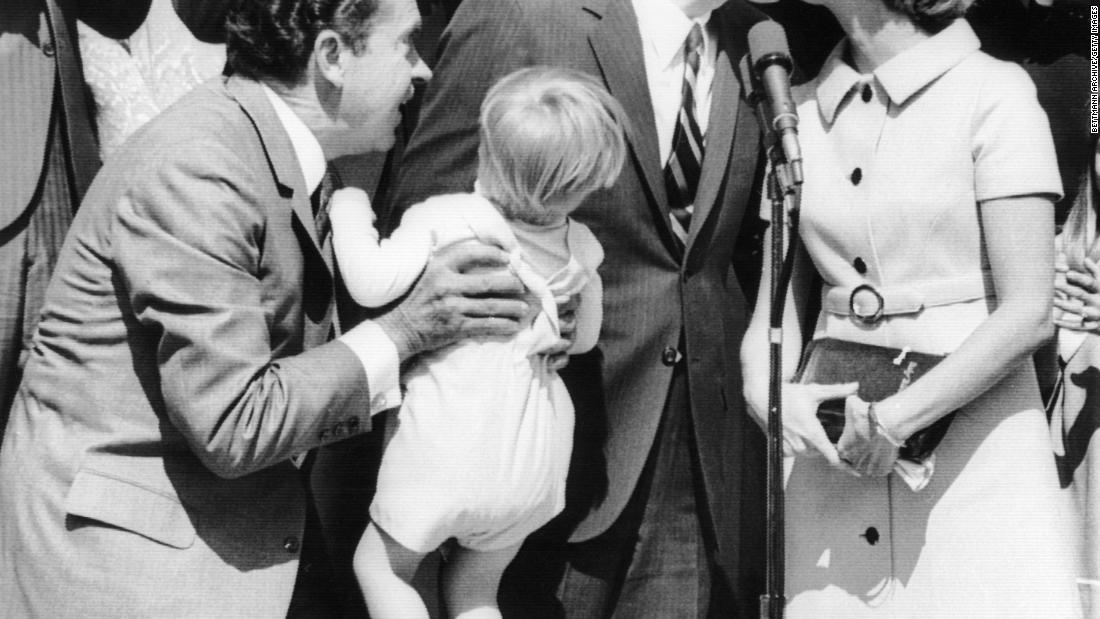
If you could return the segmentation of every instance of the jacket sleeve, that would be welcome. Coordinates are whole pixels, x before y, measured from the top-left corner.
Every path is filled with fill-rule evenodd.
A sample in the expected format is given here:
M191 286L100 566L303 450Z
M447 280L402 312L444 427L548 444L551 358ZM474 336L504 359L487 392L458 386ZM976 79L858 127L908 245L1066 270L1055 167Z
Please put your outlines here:
M162 398L168 420L179 430L205 465L220 477L234 478L269 466L343 435L369 429L369 391L364 367L348 346L336 340L292 356L280 351L271 334L278 328L259 276L263 268L262 244L270 205L263 204L254 173L227 145L190 143L181 145L134 173L144 175L122 199L111 233L111 257L134 323L131 339L136 361L157 364L159 384L150 386L151 397Z

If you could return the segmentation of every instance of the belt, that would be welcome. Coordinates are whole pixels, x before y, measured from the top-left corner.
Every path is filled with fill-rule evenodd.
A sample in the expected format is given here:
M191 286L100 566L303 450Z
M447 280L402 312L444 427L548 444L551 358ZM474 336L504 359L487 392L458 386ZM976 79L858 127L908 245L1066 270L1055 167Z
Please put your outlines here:
M991 273L987 270L974 274L902 285L889 285L881 286L865 283L852 286L834 286L827 284L822 289L822 308L830 313L843 316L850 316L855 320L871 325L886 316L918 313L928 307L942 306L994 297Z

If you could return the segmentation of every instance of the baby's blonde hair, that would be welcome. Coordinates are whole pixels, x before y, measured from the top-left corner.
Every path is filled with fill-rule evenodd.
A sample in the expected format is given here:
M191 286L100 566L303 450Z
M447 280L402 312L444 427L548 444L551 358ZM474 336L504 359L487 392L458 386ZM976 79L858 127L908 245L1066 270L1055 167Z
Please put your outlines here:
M531 223L542 223L545 204L566 198L586 195L598 189L610 187L617 179L626 158L625 130L626 116L620 104L593 78L576 70L539 66L519 70L499 80L486 95L480 112L479 180L483 194L498 205L507 217Z

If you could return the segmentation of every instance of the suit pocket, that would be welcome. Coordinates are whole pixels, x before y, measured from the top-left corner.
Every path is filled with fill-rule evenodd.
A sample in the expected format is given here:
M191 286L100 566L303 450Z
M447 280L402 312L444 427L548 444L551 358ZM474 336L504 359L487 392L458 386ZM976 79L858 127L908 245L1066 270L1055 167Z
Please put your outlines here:
M81 469L77 474L66 498L65 508L68 514L89 519L126 530L171 547L182 549L192 547L196 535L194 527L182 505L173 497L157 491L89 469Z

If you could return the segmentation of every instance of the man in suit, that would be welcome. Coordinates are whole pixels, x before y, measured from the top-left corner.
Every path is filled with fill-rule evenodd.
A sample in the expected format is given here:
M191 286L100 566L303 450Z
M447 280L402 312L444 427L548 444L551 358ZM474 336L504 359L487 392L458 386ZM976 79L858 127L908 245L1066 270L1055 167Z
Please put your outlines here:
M730 265L742 218L760 202L752 190L758 163L760 131L736 77L736 65L746 50L745 32L763 16L740 1L703 0L463 0L443 37L434 79L428 86L417 126L400 163L392 197L395 213L428 195L471 189L476 171L477 111L484 93L501 76L525 65L546 64L572 67L599 77L635 122L629 138L633 156L614 188L593 195L574 215L593 229L604 247L605 320L597 352L572 359L563 374L576 405L577 427L565 514L531 538L507 574L503 592L505 615L542 616L752 616L763 582L763 437L743 410L738 351L746 319L746 299Z
M325 160L364 150L390 148L402 104L412 92L412 81L430 76L409 41L420 20L413 0L258 0L240 4L229 14L228 67L232 75L206 82L135 135L99 173L82 203L58 262L0 456L0 608L4 616L209 617L335 616L340 610L309 603L327 600L316 536L310 536L306 478L311 458L292 457L371 428L371 414L400 404L399 362L465 336L514 334L527 308L503 250L479 244L440 250L408 296L388 312L330 339L334 324L333 268L325 198L331 186Z
M149 0L9 0L0 7L0 110L0 206L0 326L0 439L34 331L46 286L74 211L99 165L77 45L75 20L80 19L109 38L125 38L141 24L149 7Z

